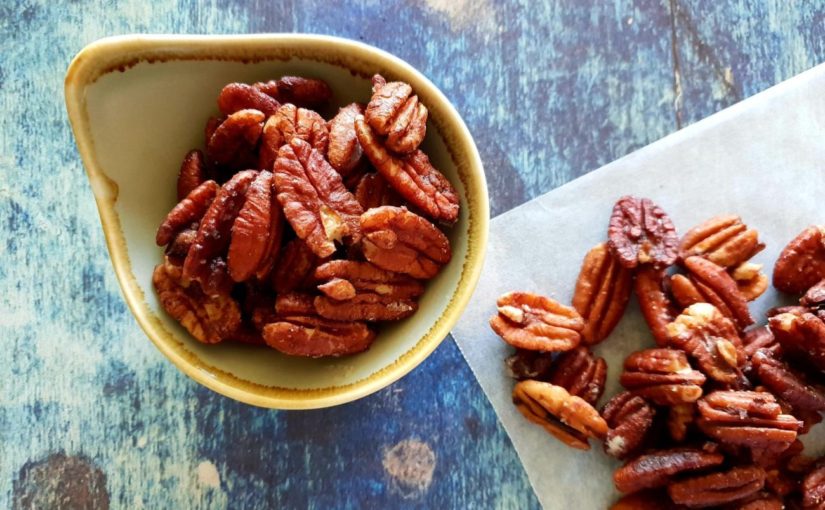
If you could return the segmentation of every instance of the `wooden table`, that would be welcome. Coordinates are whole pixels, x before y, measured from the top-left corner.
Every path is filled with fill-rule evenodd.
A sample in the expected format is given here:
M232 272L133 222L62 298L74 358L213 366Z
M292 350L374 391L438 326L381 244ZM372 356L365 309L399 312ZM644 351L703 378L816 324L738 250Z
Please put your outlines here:
M475 136L486 168L495 215L821 62L825 56L825 2L820 1L760 0L683 2L679 0L508 2L453 0L375 2L345 6L326 1L228 2L224 5L140 0L55 2L30 0L0 5L0 218L0 322L3 331L0 355L0 508L530 508L538 506L513 448L453 342L449 339L422 365L395 385L353 404L314 412L277 412L249 407L208 391L181 374L149 343L125 306L111 268L93 200L69 128L62 96L63 74L72 56L88 43L102 36L132 32L181 33L313 32L354 38L388 50L420 69L452 100ZM674 162L673 179L679 179L678 162Z

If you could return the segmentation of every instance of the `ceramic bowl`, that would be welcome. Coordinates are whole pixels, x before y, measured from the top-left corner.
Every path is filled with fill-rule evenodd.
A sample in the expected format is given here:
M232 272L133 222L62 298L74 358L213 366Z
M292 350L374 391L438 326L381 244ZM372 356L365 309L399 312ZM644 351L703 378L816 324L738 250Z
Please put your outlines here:
M482 267L488 228L488 198L482 164L468 129L449 101L428 79L405 62L381 50L354 41L315 35L280 34L237 36L126 36L103 39L84 48L71 63L65 79L66 103L73 131L97 204L112 263L127 303L141 326L157 348L188 376L218 393L253 405L285 409L305 409L332 406L357 399L387 386L421 363L443 340L464 309L474 289ZM417 313L404 321L383 327L370 350L355 356L325 359L308 359L286 356L268 348L231 344L204 345L195 340L161 309L151 285L152 268L162 260L162 250L153 243L156 227L175 202L175 182L181 160L189 149L203 147L203 127L208 117L217 113L216 98L226 82L254 82L286 75L300 75L325 79L334 91L336 105L369 100L371 76L376 73L410 83L430 112L428 131L423 147L433 162L458 189L462 214L450 233L454 259L428 285Z

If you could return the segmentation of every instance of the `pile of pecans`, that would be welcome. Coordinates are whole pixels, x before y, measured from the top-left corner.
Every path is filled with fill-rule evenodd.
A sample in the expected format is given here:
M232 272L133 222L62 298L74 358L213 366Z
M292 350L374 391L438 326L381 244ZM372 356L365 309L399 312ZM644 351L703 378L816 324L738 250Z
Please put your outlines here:
M760 510L789 508L825 509L825 460L806 457L799 437L822 420L825 402L825 227L812 225L784 247L772 274L775 289L802 296L798 305L769 310L767 325L756 325L747 305L767 290L769 279L750 259L764 248L756 232L735 216L716 216L679 237L669 216L649 199L626 196L617 201L609 222L607 241L594 247L584 258L571 306L534 294L513 291L498 298L498 313L489 321L494 331L517 352L505 362L516 382L512 399L522 415L574 449L590 449L589 439L601 441L606 454L626 462L614 474L614 485L624 495L612 509L714 508ZM607 364L590 350L608 337L619 321L634 290L657 347L631 353L625 360L620 382L626 390L614 396L598 411L595 407L604 390Z
M333 92L323 80L289 76L255 84L229 83L217 97L221 116L210 118L205 129L205 151L193 150L185 156L177 182L178 202L157 230L156 243L165 247L165 260L154 269L153 283L162 307L199 341L212 344L228 340L268 346L287 354L313 357L349 355L368 349L376 335L375 323L404 319L416 312L425 281L433 278L451 258L451 243L436 223L450 227L459 217L459 198L454 188L419 147L426 134L428 111L406 82L389 82L376 74L369 104L347 104L328 122L316 111L329 105Z

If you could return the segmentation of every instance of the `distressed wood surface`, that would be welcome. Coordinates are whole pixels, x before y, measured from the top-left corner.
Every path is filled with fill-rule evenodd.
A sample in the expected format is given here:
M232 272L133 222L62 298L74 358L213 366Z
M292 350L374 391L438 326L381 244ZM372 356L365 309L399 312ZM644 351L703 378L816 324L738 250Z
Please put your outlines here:
M0 254L0 328L0 508L534 508L538 505L509 441L453 342L448 339L428 360L401 381L369 398L333 409L309 412L275 412L242 405L206 390L181 374L148 342L124 305L108 258L95 206L71 135L63 102L63 75L72 56L86 44L103 36L134 32L181 33L307 32L332 34L364 41L392 52L424 72L452 100L474 134L486 168L495 215L823 61L825 54L825 5L823 1L753 0L686 2L682 0L503 2L484 0L371 1L346 6L321 0L299 2L79 1L69 3L25 0L0 4Z

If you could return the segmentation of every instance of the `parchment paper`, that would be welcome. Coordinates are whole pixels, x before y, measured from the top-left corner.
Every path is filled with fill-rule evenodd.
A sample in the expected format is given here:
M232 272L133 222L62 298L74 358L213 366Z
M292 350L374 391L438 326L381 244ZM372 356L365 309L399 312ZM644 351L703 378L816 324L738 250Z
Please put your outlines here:
M521 417L510 401L513 381L505 374L503 360L513 351L489 329L488 320L494 314L496 297L509 290L536 291L569 304L582 259L589 248L605 239L608 219L615 200L625 194L650 197L670 214L680 233L715 214L738 213L748 225L758 229L767 248L755 257L770 275L774 261L784 245L807 225L825 222L825 64L813 69L678 132L504 214L492 220L488 253L478 290L452 333L512 440L541 503L548 509L604 509L618 497L612 485L612 472L619 464L605 455L595 441L590 452L573 451ZM609 363L608 384L600 405L620 390L617 380L624 357L632 351L654 343L633 299L620 325L595 351ZM765 309L788 300L771 289L752 306L753 315L763 321ZM822 452L825 425L821 425L804 441L816 451Z

